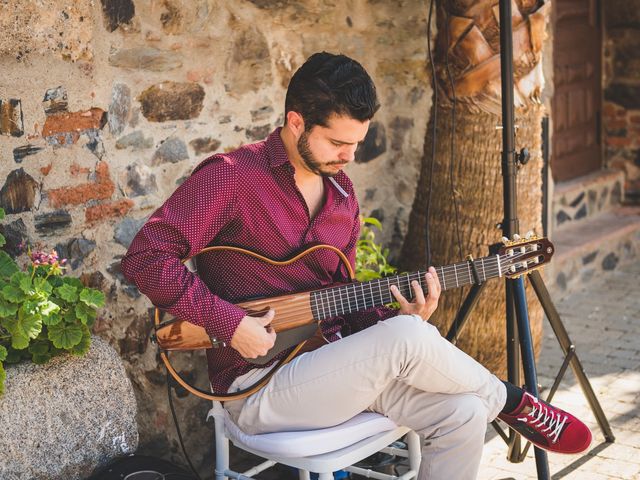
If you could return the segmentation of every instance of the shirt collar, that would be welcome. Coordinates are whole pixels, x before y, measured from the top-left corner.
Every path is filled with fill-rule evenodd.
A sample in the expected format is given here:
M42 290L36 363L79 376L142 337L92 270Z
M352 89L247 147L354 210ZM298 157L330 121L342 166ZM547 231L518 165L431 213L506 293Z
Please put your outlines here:
M290 163L283 143L280 134L282 127L278 127L267 137L266 142L268 149L270 165L273 168L278 167L286 163Z

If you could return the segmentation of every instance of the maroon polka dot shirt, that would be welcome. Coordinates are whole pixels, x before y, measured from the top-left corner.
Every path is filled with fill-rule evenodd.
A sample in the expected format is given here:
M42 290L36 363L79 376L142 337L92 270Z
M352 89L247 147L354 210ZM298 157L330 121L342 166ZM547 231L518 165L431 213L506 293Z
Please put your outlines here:
M319 250L286 267L275 267L244 255L227 251L204 254L197 258L197 273L192 272L180 262L210 245L239 246L275 260L286 260L313 243L331 244L344 252L353 266L359 231L359 209L350 179L342 172L332 178L325 178L326 203L311 221L306 203L294 182L294 169L289 161L280 137L280 129L276 129L265 141L243 147L231 153L214 155L198 165L192 174L149 219L136 236L122 262L122 272L155 306L179 318L203 327L210 336L229 343L245 312L234 304L244 299L281 294L318 288L347 280L347 273L335 253ZM215 392L226 392L235 378L254 368L232 348L228 347L207 350L210 381ZM396 314L395 310L383 307L333 318L323 322L322 330L328 340L339 340L338 332L345 334L357 331ZM282 352L273 362L288 352Z

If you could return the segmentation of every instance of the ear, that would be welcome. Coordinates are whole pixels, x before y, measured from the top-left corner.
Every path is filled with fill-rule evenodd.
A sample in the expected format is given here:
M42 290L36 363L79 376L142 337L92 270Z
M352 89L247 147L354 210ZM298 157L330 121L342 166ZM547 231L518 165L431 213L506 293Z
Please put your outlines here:
M296 138L300 137L304 131L305 127L304 122L302 115L294 111L288 111L287 114L287 119L286 123L289 127Z

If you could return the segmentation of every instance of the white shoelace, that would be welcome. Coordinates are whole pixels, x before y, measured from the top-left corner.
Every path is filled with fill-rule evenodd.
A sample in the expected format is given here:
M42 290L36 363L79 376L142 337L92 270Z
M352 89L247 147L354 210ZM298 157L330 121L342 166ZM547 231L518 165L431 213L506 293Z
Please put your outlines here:
M556 443L564 425L569 417L563 416L558 412L557 414L551 411L543 404L538 401L535 397L531 396L533 402L532 411L527 414L527 418L519 418L517 419L525 423L530 423L535 427L547 427L539 431L551 439L552 443Z

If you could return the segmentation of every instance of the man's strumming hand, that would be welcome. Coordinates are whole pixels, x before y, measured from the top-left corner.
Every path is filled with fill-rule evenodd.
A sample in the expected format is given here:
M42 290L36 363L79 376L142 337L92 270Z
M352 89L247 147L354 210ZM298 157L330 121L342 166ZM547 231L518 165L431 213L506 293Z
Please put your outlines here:
M395 285L390 285L391 292L400 305L400 313L409 315L413 314L417 314L427 321L438 306L438 301L441 291L441 286L434 267L429 267L428 272L424 275L428 293L426 297L418 281L412 281L411 285L414 301L410 302L403 296Z
M231 347L238 351L241 356L245 358L255 358L265 355L274 344L276 337L276 332L268 325L273 321L275 310L271 309L263 316L259 317L245 316L241 321L235 331L230 343Z

